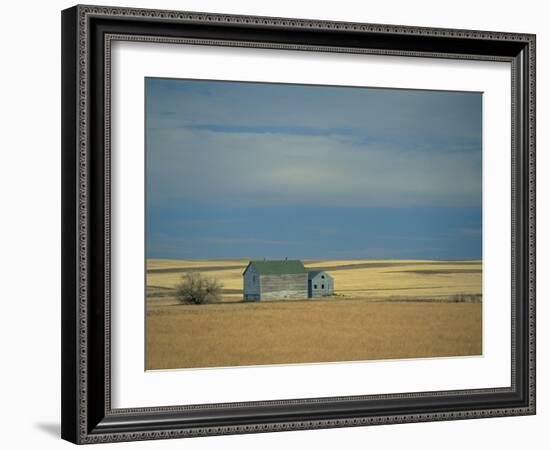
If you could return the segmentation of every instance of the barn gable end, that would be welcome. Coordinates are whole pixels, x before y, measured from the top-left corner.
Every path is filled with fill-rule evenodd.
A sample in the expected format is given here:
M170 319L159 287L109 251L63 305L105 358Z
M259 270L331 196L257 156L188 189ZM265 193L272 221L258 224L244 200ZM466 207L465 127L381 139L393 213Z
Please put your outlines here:
M308 297L313 298L329 296L334 294L334 281L332 277L327 273L323 271L309 271L308 274Z

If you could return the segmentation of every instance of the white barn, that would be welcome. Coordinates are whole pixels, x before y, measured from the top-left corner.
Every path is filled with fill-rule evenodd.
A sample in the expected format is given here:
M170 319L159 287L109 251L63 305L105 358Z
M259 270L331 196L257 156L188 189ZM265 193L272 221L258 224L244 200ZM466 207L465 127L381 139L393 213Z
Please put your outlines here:
M294 299L304 299L308 298L308 277L307 272L302 262L298 260L265 260L261 261L250 261L243 274L243 300L248 301Z

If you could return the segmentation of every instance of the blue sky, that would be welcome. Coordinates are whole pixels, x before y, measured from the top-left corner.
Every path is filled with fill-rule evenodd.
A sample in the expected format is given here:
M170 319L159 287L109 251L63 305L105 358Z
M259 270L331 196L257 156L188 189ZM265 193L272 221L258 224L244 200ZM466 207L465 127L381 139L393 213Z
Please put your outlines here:
M481 203L482 163L482 94L475 93L187 80L148 79L146 83L146 134L147 256L173 258L443 258L481 258L482 207Z

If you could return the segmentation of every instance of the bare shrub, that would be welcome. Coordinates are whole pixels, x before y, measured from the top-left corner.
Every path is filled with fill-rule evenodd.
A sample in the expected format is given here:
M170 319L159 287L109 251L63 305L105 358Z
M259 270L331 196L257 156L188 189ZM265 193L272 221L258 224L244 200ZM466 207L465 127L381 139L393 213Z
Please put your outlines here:
M204 276L200 273L187 273L182 276L182 280L176 287L176 296L181 303L188 304L202 304L213 303L221 301L223 284L218 280Z

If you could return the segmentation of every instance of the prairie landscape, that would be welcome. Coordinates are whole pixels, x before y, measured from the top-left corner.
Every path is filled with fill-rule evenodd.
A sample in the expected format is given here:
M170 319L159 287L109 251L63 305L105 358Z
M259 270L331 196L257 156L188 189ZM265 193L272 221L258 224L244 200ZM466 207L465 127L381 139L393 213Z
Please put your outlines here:
M332 296L319 299L243 302L242 274L249 260L242 259L211 260L147 259L146 369L190 368L299 363L478 355L482 354L482 268L480 260L348 260L304 261L307 270L324 270L334 278L335 292ZM215 304L197 305L180 304L175 293L182 275L199 272L223 283L221 301Z

